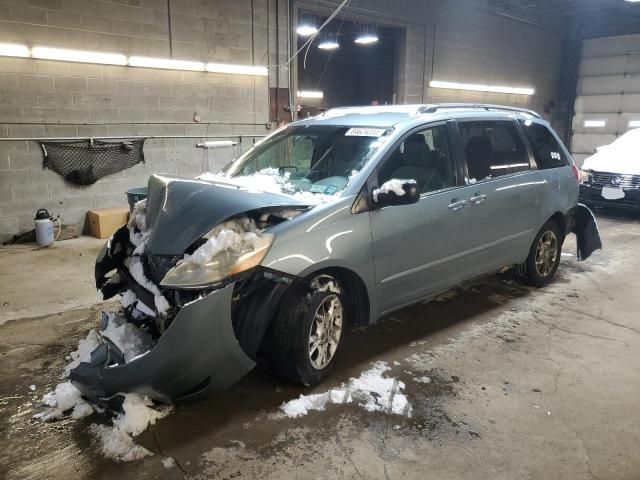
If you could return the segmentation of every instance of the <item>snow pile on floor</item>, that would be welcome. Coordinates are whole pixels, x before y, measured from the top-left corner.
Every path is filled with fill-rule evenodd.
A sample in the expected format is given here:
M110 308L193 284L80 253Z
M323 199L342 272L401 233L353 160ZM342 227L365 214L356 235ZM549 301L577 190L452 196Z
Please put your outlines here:
M261 232L256 226L255 222L247 217L242 217L225 222L217 226L210 232L210 236L206 243L201 246L191 254L184 254L183 262L191 262L203 266L207 264L214 256L223 251L230 250L239 252L245 249L250 250L254 248Z
M89 428L99 446L101 453L107 458L119 461L133 461L152 455L150 451L136 444L132 438L170 413L169 406L154 410L152 400L135 393L124 394L123 413L118 413L113 420L113 427L92 424ZM103 329L99 332L92 329L85 338L78 342L78 349L66 357L71 360L64 370L63 377L68 377L71 370L83 362L89 361L91 352L103 342L102 337L108 338L119 348L127 363L150 350L154 343L151 335L128 322L124 318L112 312L103 312ZM32 417L44 422L62 419L68 415L73 419L79 419L87 416L95 411L104 412L103 408L92 404L83 399L80 390L68 381L57 385L55 389L42 397L41 404L46 408Z
M398 196L404 196L406 192L403 187L406 184L416 184L415 180L411 180L391 179L384 183L378 188L373 190L372 194L374 202L378 202L378 195L383 194L387 194L393 192Z
M57 385L55 390L44 395L41 401L48 408L33 417L45 422L61 419L65 416L65 412L71 411L71 418L76 419L82 418L91 414L94 410L92 406L81 397L81 392L70 382L65 382Z
M339 191L334 194L330 195L322 193L313 193L309 191L294 191L295 187L289 182L290 172L287 172L282 176L277 168L267 168L250 175L243 175L230 177L219 173L206 172L196 178L200 180L236 185L253 192L262 192L279 194L283 194L294 198L306 204L313 205L335 201L339 198Z
M164 407L160 409L154 409L152 399L133 393L127 393L122 406L123 412L116 415L112 427L94 424L88 427L98 445L101 453L104 457L112 460L125 462L137 460L153 455L150 451L135 443L132 437L139 435L158 420L167 416L171 411L171 407Z
M106 458L118 461L125 462L136 461L154 454L140 445L136 444L130 436L116 428L103 425L94 424L89 427L90 432L99 446L101 454Z
M303 395L296 399L283 403L280 407L281 412L288 417L295 418L306 415L312 410L321 411L329 404L355 403L369 412L379 411L398 415L411 416L411 406L405 394L400 392L406 387L404 383L394 378L387 378L382 375L391 369L385 362L376 362L371 369L364 372L357 378L351 378L348 383L337 389L333 389L321 394Z

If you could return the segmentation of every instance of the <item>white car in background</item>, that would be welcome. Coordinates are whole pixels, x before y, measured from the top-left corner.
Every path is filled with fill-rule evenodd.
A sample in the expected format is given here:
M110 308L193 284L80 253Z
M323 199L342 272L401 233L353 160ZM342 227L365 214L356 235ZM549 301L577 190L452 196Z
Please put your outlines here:
M580 200L584 203L594 206L610 206L640 209L640 127L627 132L608 145L597 148L596 153L585 160L581 168Z

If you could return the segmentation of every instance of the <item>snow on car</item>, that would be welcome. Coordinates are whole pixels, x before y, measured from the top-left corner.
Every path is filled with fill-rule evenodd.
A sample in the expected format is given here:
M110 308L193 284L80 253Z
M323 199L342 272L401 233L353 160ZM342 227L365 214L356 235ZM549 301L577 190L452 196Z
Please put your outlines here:
M627 132L608 145L598 147L596 153L585 160L581 168L580 199L585 203L596 206L611 206L627 208L640 208L640 127Z

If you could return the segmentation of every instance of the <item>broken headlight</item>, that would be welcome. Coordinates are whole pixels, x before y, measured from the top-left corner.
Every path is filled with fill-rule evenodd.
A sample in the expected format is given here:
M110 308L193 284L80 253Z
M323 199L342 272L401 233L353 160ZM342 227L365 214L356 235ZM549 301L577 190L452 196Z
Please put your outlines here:
M254 241L239 248L226 249L214 255L204 263L185 260L169 271L160 283L161 287L183 289L192 289L208 287L219 283L226 278L251 269L259 265L267 253L275 236L268 234L261 234Z

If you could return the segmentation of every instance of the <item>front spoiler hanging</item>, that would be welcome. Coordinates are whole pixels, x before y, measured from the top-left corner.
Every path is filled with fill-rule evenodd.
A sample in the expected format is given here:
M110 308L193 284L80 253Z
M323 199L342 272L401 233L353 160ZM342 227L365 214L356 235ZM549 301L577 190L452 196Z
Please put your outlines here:
M135 392L166 402L185 400L203 393L221 391L227 389L254 368L255 364L242 350L234 334L231 321L231 307L234 283L183 306L167 330L159 339L155 347L144 355L125 364L105 367L106 354L100 354L100 349L93 352L91 363L82 363L70 372L70 380L89 398L96 401L103 401L120 392Z

